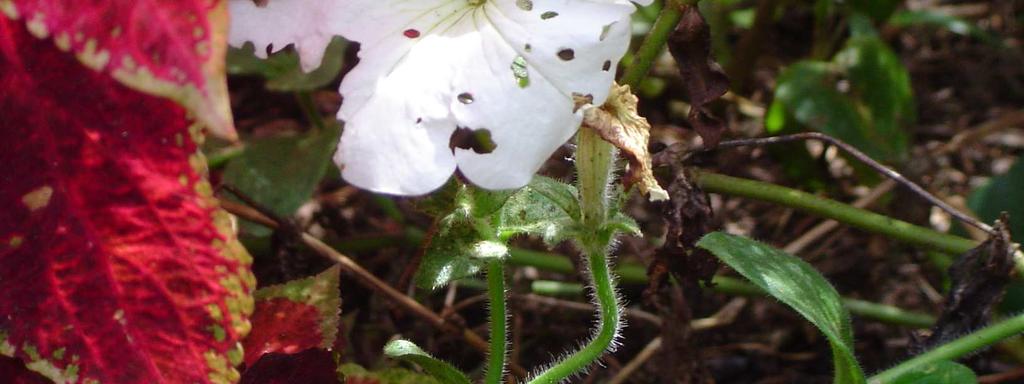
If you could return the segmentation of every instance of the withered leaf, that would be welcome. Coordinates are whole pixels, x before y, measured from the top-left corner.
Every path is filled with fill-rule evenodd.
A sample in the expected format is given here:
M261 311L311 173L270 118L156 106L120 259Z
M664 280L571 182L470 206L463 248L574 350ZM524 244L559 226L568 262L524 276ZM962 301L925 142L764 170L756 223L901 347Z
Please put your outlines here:
M696 6L683 6L683 15L675 30L668 37L668 47L678 66L690 99L691 107L688 118L691 125L703 139L706 147L716 147L725 129L724 122L713 116L707 108L708 104L725 94L729 87L729 79L721 67L714 59L711 54L710 29Z
M1010 233L1007 228L1007 220L1005 214L996 224L994 234L987 240L959 257L949 268L951 287L947 295L944 309L936 324L931 328L928 336L914 341L910 349L914 353L922 352L949 341L982 327L989 321L994 305L1000 301L1010 280L1014 265L1013 255L1016 247L1011 240Z
M613 84L609 97L602 107L585 106L583 126L594 130L606 141L620 149L629 161L629 168L623 178L623 183L627 189L636 184L642 193L647 194L651 201L660 201L669 199L668 194L658 183L653 174L651 159L648 147L650 124L644 117L640 116L637 110L638 98L632 94L628 85ZM588 104L586 97L577 96L577 104Z

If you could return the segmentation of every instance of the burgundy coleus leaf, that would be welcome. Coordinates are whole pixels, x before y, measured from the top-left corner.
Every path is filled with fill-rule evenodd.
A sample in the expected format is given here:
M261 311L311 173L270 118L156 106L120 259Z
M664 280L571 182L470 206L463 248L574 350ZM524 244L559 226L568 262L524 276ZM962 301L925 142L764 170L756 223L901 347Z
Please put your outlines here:
M236 137L232 122L226 83L225 64L227 25L226 0L117 0L95 1L35 0L0 0L0 12L15 20L21 20L37 38L50 38L62 50L72 52L85 65L95 70L107 73L129 87L146 93L173 99L192 111L213 133L231 140Z
M52 381L37 373L28 369L21 360L4 356L0 356L0 380L6 384L48 384Z
M246 369L241 380L241 384L337 384L340 382L337 371L337 367L331 352L316 347L302 351L289 353L281 353L273 352L264 354L255 364Z
M141 383L228 383L239 379L233 366L241 362L240 339L248 332L254 280L248 268L251 259L229 229L230 217L219 209L206 178L205 161L198 148L200 125L189 120L189 112L170 100L136 92L107 75L82 66L73 55L30 35L24 24L0 17L0 160L0 298L0 354L20 358L28 368L58 382Z
M254 295L256 299L255 311L252 318L253 331L244 341L245 359L246 366L251 367L265 354L274 352L278 353L293 354L312 348L331 349L337 337L340 311L340 302L339 281L340 267L336 265L315 276L291 281L285 284L272 286L260 289Z

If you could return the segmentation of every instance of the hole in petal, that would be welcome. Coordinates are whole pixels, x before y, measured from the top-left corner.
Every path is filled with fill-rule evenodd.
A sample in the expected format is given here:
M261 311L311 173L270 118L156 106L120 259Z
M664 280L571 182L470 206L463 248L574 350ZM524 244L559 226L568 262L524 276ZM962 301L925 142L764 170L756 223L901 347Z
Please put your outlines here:
M557 12L549 11L548 11L541 14L541 19L543 20L547 20L555 17L559 15Z
M418 30L414 29L408 29L403 32L404 36L411 39L417 38L420 36L420 32Z
M531 11L533 7L533 3L532 0L517 0L516 3L517 7L525 11Z
M517 83L520 88L526 88L529 84L529 73L526 60L521 56L517 56L513 61L510 67L512 71Z
M467 105L472 104L475 100L472 94L466 92L459 94L457 97L458 101L462 103Z
M573 49L565 48L557 52L557 56L561 59L565 61L570 61L574 59L575 58L575 54Z
M524 47L525 52L529 53L530 52L532 51L532 47L531 44L527 43Z
M606 60L603 64L602 69L604 71L609 71L611 67L611 62L610 60Z
M613 23L606 25L602 27L602 31L599 37L599 41L604 41L607 37L611 29L616 23L617 22L613 22Z
M479 129L475 130L463 127L458 127L450 137L449 148L453 150L457 148L469 150L479 154L485 154L493 152L498 145L491 139L491 132L487 129Z
M422 123L423 120L422 117L418 117L416 120L416 124L418 124Z

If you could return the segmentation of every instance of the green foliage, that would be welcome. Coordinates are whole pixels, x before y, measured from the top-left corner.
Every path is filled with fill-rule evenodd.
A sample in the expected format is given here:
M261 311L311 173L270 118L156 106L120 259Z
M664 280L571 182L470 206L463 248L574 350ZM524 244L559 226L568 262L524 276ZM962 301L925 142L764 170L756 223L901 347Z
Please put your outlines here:
M533 235L539 237L552 246L569 238L573 232L579 212L575 189L570 186L545 177L538 176L527 186L517 191L487 191L460 184L448 185L437 195L420 206L440 217L416 276L417 285L424 288L436 289L454 280L477 274L488 262L508 257L507 241L516 235Z
M850 0L848 6L856 13L865 14L875 21L883 21L890 17L903 0Z
M999 39L968 21L955 16L927 9L920 10L905 10L894 13L888 21L889 24L898 27L923 26L928 26L941 28L960 35L972 37L988 44L997 45L1001 45Z
M315 130L298 136L278 136L250 141L240 156L229 162L223 174L223 182L236 188L279 215L287 217L292 215L313 193L326 172L336 143L340 134L340 128L332 123L322 130ZM248 234L256 236L266 236L271 232L263 227L246 223L242 227Z
M914 103L908 74L896 55L878 37L865 33L849 40L844 49L829 62L807 60L793 64L779 76L774 100L765 119L765 126L770 133L778 133L784 130L788 121L795 121L804 126L834 136L855 146L873 157L885 160L897 160L904 156L908 145L908 138L904 128L915 121Z
M954 362L946 361L922 366L895 379L889 384L973 384L977 383L977 378L974 372L970 368Z
M387 356L415 364L437 379L441 382L447 384L470 384L469 379L459 370L445 362L435 358L424 351L413 343L405 340L395 340L390 342L384 347L384 351Z
M1018 237L1024 236L1024 156L1020 156L1007 173L994 177L987 183L973 191L968 200L969 207L985 221L992 222L998 218L1001 212L1007 212L1010 217L1010 232Z
M853 351L853 338L849 315L843 306L839 294L814 268L802 260L772 247L744 237L715 232L707 235L699 241L697 245L708 250L763 290L791 307L820 329L830 341L835 367L835 384L865 383L864 375L855 358Z
M353 382L357 383L364 382L383 384L443 384L433 377L402 368L387 368L370 371L356 364L349 363L339 367L338 372L343 384Z
M339 37L335 37L328 46L322 62L318 68L308 73L303 72L300 66L298 54L293 51L286 51L273 54L266 59L260 59L254 55L254 47L250 42L241 48L230 47L227 56L227 70L229 74L238 75L258 75L267 79L266 86L268 90L281 92L314 90L329 84L338 76L343 65L344 54L347 47L345 40Z

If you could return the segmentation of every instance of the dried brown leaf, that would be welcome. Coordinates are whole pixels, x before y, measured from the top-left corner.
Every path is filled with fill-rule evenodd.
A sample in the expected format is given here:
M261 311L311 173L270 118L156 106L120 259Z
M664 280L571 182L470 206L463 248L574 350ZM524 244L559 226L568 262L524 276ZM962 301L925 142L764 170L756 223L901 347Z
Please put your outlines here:
M706 147L716 147L725 129L724 122L713 116L707 108L708 104L725 94L729 87L729 79L721 67L711 55L710 29L696 6L684 6L681 20L674 31L669 35L668 47L678 66L690 98L691 107L688 118L691 125L703 139Z

